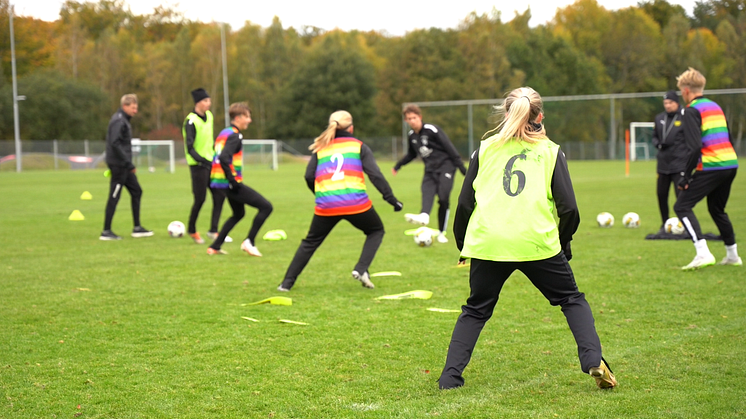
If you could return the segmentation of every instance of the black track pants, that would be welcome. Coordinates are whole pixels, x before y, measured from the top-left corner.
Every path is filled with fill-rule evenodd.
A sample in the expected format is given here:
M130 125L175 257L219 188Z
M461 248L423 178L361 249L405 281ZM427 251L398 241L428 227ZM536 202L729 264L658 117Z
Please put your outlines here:
M218 236L210 246L213 249L219 250L224 242L226 237L233 228L245 216L245 210L244 206L247 205L258 209L248 233L247 238L251 241L252 245L256 245L256 237L259 230L273 210L272 204L258 192L243 184L239 184L238 190L227 189L225 193L233 212L231 216L226 221L220 231Z
M441 388L454 388L464 384L462 373L469 362L478 338L485 323L491 317L504 283L515 270L522 271L553 306L560 306L576 342L582 371L587 373L589 369L600 365L602 356L600 340L595 329L594 320L590 307L583 294L578 289L570 266L562 251L558 255L545 260L526 262L499 262L471 259L470 282L471 293L456 323L449 346L446 363L439 382Z
M140 226L140 205L142 193L143 193L135 173L122 167L114 166L109 167L111 173L110 188L105 213L104 230L111 230L111 225L116 208L124 188L127 189L131 197L131 205L133 221L133 226Z
M679 173L669 174L664 174L658 173L656 189L660 212L662 221L660 226L663 226L669 217L669 207L668 202L669 194L672 184L675 195L677 199L681 191L677 187L681 176Z
M697 172L693 175L688 188L680 193L674 206L674 210L694 242L703 238L701 228L693 210L694 206L700 201L706 197L708 210L719 231L725 245L728 246L736 243L734 230L725 209L730 194L731 186L736 176L737 168L717 171Z
M422 199L421 212L430 214L433 206L435 196L437 195L439 207L438 216L439 230L446 232L449 212L449 203L451 191L453 186L455 171L451 172L425 172L422 183L421 188Z

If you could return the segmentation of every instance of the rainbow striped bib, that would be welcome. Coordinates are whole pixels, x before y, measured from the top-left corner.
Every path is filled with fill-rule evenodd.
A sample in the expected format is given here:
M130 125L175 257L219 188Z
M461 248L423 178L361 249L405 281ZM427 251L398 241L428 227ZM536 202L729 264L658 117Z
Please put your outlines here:
M218 189L229 189L230 185L220 164L219 157L226 144L228 137L238 131L232 127L227 127L219 133L215 141L215 154L213 160L210 177L210 187ZM241 147L238 152L234 154L230 167L233 175L238 183L242 182L242 151L243 147Z
M698 110L702 119L702 142L701 157L696 170L699 171L709 171L730 169L738 167L737 157L729 138L729 134L725 116L722 110L718 104L706 98L697 98L691 102L689 106Z
M372 207L372 203L367 195L360 153L362 142L354 138L348 137L340 137L334 139L325 147L317 152L318 161L315 173L315 214L323 216L333 216L359 214L366 211Z

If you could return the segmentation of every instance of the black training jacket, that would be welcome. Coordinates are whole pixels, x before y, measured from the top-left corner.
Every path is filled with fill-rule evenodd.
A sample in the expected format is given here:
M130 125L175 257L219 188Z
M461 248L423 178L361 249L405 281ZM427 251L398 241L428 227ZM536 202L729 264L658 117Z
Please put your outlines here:
M654 146L658 149L657 160L657 173L664 174L671 174L683 172L687 164L688 154L688 148L685 141L682 119L684 108L671 113L663 112L657 115L654 121L655 125L652 140Z
M122 167L128 170L134 169L135 167L132 161L132 148L131 144L132 136L132 132L130 122L130 117L120 108L112 117L109 123L106 140L106 162L108 166L115 166Z
M420 156L425 164L425 172L437 172L441 173L450 172L454 172L457 167L463 175L466 173L466 169L460 156L448 137L439 127L431 124L424 124L418 134L412 130L409 131L408 140L409 145L407 154L397 162L394 168L397 172L403 166Z

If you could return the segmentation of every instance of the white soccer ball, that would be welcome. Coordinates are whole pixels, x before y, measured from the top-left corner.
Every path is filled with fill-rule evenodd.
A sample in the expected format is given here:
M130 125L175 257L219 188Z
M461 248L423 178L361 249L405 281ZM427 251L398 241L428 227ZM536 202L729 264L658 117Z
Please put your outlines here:
M415 231L414 236L414 241L418 246L423 247L427 247L431 245L433 240L432 233L431 229L427 227L420 227Z
M640 218L638 214L633 212L628 212L630 213L626 213L623 217L623 225L628 228L638 228L640 225Z
M609 228L613 226L614 224L614 219L613 215L607 212L602 212L597 215L596 221L597 220L598 225L603 228Z
M173 238L179 238L185 235L186 230L185 226L182 222L178 221L172 221L168 226L168 231L169 235Z
M677 217L673 217L668 219L664 224L664 231L667 233L679 235L685 233L685 228L681 221Z

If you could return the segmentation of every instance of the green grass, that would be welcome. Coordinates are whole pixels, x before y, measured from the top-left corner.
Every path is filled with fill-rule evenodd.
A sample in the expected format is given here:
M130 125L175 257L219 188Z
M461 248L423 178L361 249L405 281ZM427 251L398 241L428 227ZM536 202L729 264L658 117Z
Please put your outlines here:
M717 266L690 273L678 270L692 259L695 250L689 241L644 241L643 237L659 228L653 162L633 163L631 176L625 179L623 162L572 162L570 166L583 221L573 243L573 266L578 284L591 303L605 354L621 385L613 391L601 391L579 368L574 341L559 309L550 306L524 276L516 273L506 285L494 315L482 333L461 389L441 393L436 386L457 314L426 312L427 307L458 309L468 295L468 270L453 268L459 255L453 243L418 249L403 231L412 227L371 189L371 195L388 231L371 271L402 271L402 277L377 278L375 290L366 290L349 276L363 243L363 234L343 222L317 252L292 290L293 306L241 305L272 296L311 220L313 200L302 179L304 164L284 164L278 172L247 169L246 182L265 195L276 209L261 232L284 228L289 240L257 243L265 257L252 259L238 250L254 211L233 230L234 243L225 245L228 256L207 257L206 246L168 237L165 226L174 219L186 222L191 200L187 168L179 167L176 174L141 172L143 225L157 231L153 238L133 239L128 234L132 226L127 193L120 203L112 228L125 238L118 242L99 242L108 183L100 171L52 171L0 174L0 226L4 239L0 245L0 418L70 417L99 418L403 418L436 416L450 418L621 418L721 418L746 416L746 341L746 271L742 268ZM389 181L407 211L418 212L422 165L410 165ZM746 233L746 176L737 176L728 209L738 235ZM434 291L432 300L377 301L374 297L418 289ZM643 220L641 229L624 229L619 223L623 212L637 211ZM595 227L595 214L607 210L617 217L617 225L609 230ZM702 203L696 210L705 231L717 232ZM209 202L198 220L201 232L207 230ZM709 243L718 260L724 256L722 242ZM66 219L77 208L87 220L74 223ZM308 326L278 323L279 318L305 322ZM86 189L94 195L92 202L78 199ZM380 162L385 174L392 163ZM259 323L245 321L242 316L260 319Z

